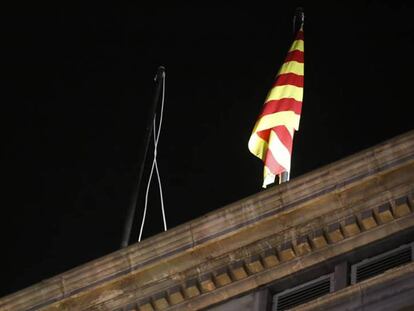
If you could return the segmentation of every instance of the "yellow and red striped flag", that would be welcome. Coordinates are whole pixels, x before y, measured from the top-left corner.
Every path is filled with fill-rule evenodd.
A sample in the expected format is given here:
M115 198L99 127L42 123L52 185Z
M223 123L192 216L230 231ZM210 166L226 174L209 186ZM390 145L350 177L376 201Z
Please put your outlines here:
M248 145L250 152L261 159L264 163L264 175L263 188L274 182L277 175L281 178L283 172L290 173L290 168L292 149L294 131L299 129L299 125L303 96L304 70L304 34L302 25L288 53L284 63L277 74L275 81L266 99L261 112L257 120L251 135Z

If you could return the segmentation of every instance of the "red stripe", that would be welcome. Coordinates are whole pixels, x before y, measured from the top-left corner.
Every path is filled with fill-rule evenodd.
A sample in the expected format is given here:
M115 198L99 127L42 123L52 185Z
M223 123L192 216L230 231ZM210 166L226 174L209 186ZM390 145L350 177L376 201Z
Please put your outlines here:
M289 52L288 53L285 59L285 62L294 61L301 63L304 63L304 52L298 50L294 50Z
M304 32L301 30L300 29L297 33L295 40L304 40Z
M270 129L265 130L259 131L258 130L257 134L260 138L267 142L269 141L270 131Z
M279 164L274 157L269 148L266 154L266 158L264 162L265 166L269 169L272 174L277 175L281 174L283 172L287 170Z
M285 126L277 126L272 129L278 137L279 139L282 143L288 150L291 155L292 153L293 138L288 130Z
M272 100L265 103L263 107L262 111L258 119L266 115L282 111L292 111L297 114L299 115L301 114L302 102L296 101L295 99L291 98L283 98L285 99L277 100Z
M292 73L287 73L283 74L280 74L276 79L272 87L276 86L285 85L293 85L299 87L303 87L304 85L304 77L303 75L299 75Z

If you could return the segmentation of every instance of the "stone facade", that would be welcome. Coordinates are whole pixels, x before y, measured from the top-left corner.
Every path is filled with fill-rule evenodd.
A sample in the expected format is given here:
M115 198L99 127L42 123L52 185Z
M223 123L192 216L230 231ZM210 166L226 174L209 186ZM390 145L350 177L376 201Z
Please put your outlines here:
M234 310L271 310L273 294L326 273L332 273L334 281L333 292L298 306L296 310L337 310L339 304L345 310L356 310L369 307L376 311L387 305L400 309L414 306L414 265L410 263L354 285L349 285L347 263L351 263L414 240L414 130L381 144L278 186L273 187L146 240L0 299L0 310L193 310L208 309L217 311Z

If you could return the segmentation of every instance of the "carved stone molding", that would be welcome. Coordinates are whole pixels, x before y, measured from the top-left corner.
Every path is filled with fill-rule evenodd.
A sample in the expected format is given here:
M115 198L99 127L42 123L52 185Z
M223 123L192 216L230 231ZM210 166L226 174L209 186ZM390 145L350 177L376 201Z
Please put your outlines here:
M0 310L167 310L197 310L242 294L338 255L414 226L413 206L414 182L414 130L384 143L280 185L261 192L217 210L197 219L150 238L140 243L118 251L13 294L0 299Z

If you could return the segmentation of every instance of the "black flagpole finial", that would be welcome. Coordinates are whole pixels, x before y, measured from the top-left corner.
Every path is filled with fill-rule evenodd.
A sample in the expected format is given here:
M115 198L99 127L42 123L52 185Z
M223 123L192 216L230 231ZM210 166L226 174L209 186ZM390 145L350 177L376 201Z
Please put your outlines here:
M299 17L300 22L303 23L304 21L305 15L304 17L304 12L303 7L298 7L296 10L296 14L294 14L298 17Z
M295 13L293 19L293 33L295 34L298 30L298 28L302 26L304 22L304 17L305 19L303 7L298 7L297 9L296 7Z

